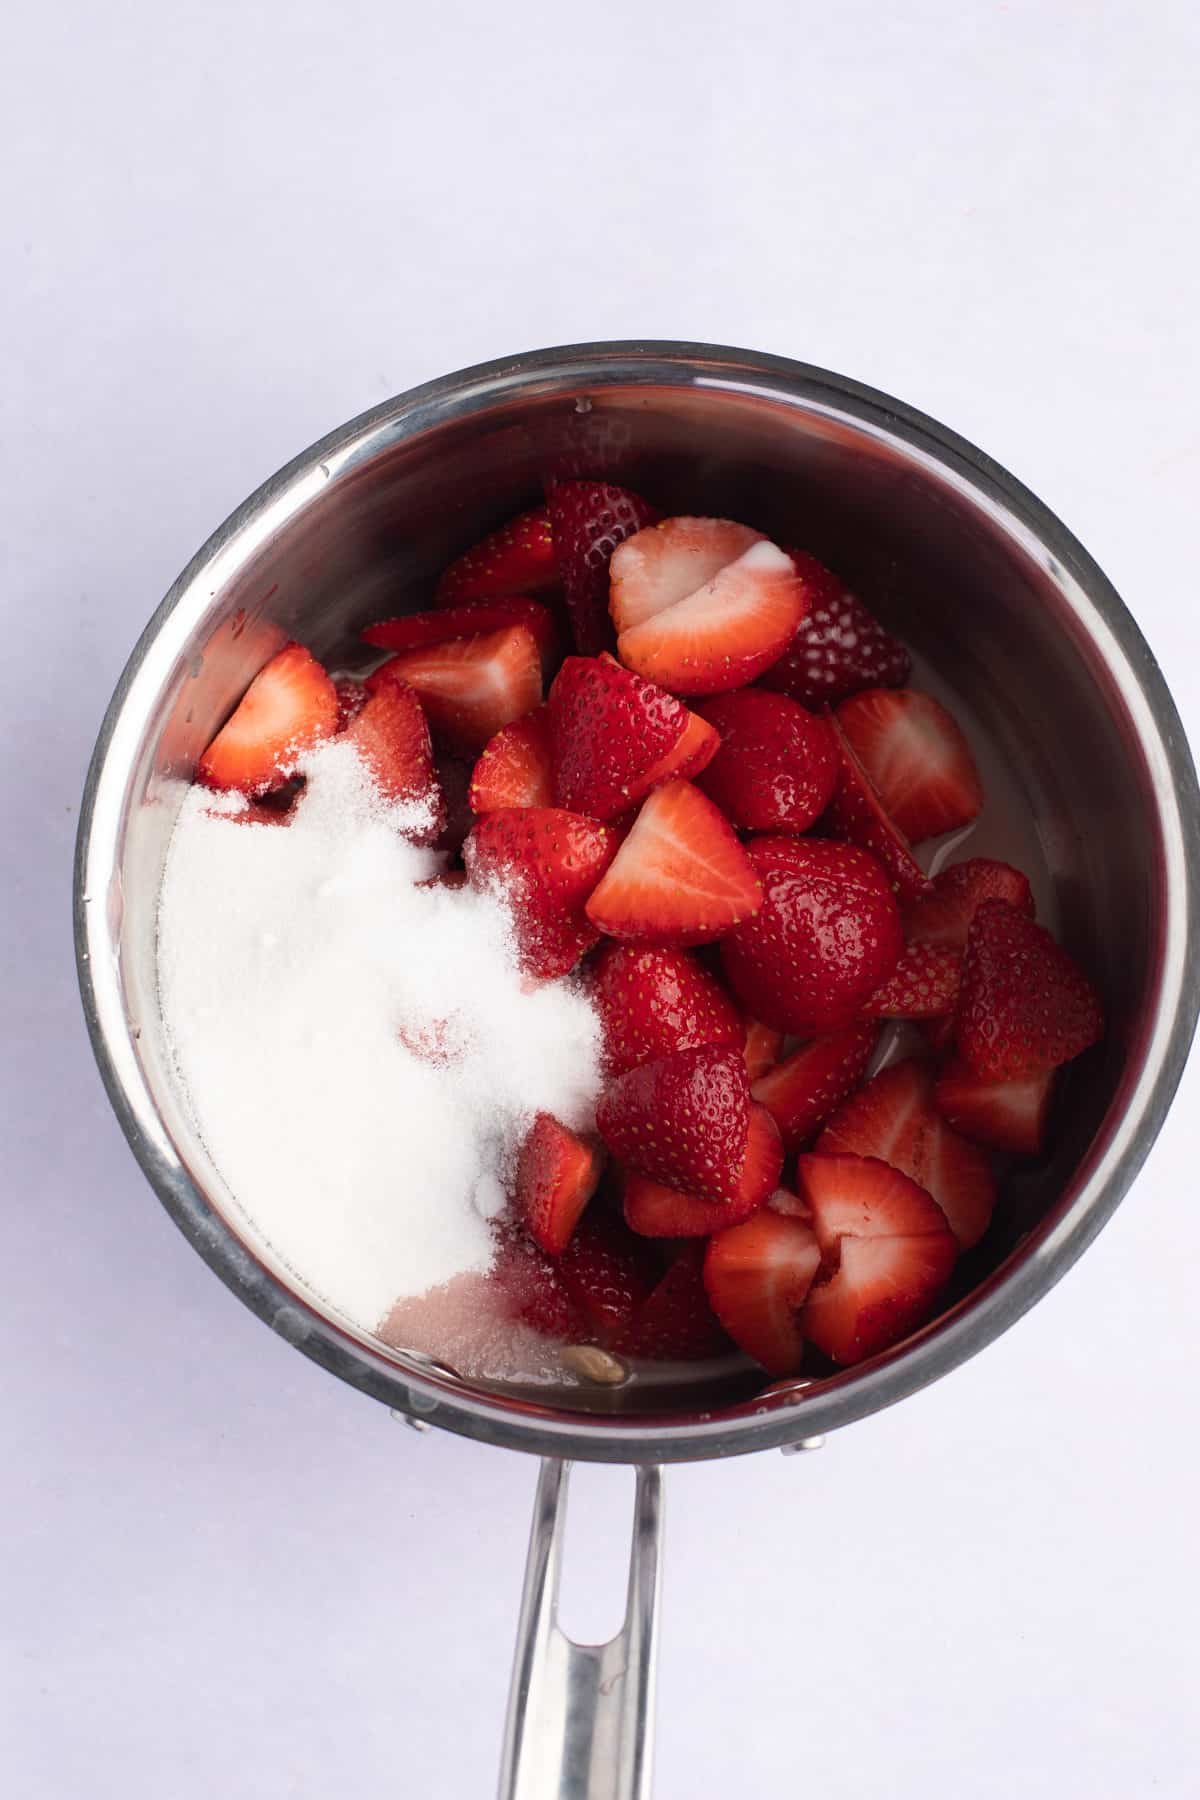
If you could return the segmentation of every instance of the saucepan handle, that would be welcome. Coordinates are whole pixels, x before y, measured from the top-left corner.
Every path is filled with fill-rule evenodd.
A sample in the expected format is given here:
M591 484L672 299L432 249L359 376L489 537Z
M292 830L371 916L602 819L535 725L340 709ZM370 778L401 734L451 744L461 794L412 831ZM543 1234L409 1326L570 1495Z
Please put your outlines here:
M534 1509L503 1750L498 1800L650 1800L655 1666L661 1548L662 1496L661 1471L655 1466L638 1468L625 1619L618 1635L601 1645L581 1645L568 1638L557 1625L557 1605L570 1464L549 1459L542 1462Z

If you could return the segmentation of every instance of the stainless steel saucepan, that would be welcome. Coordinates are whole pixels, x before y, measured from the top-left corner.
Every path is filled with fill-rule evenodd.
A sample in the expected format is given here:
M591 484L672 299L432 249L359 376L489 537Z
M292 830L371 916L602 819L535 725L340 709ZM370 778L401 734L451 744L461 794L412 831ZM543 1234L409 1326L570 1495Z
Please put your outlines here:
M1172 700L1141 634L1104 575L1062 524L1002 468L939 424L851 380L772 356L682 342L634 342L557 348L452 374L400 396L334 432L273 477L219 528L174 584L135 648L103 722L87 783L78 839L75 922L83 1000L96 1055L114 1108L149 1181L189 1241L236 1294L290 1343L343 1379L414 1420L543 1456L503 1761L502 1797L646 1800L649 1774L662 1463L803 1445L906 1396L983 1348L1046 1292L1090 1242L1129 1187L1158 1132L1185 1061L1200 998L1195 930L1200 808L1194 770ZM259 666L290 635L334 661L365 619L422 603L437 568L486 529L535 499L545 469L605 474L651 493L664 509L741 517L828 560L946 674L1018 771L1055 890L1064 938L1100 983L1110 1015L1109 1037L1067 1087L1053 1157L1014 1185L991 1269L930 1327L866 1365L811 1383L722 1374L708 1381L524 1390L471 1382L419 1355L390 1351L334 1318L247 1232L173 1085L156 1003L155 908L165 850L195 758ZM561 1521L569 1459L627 1462L639 1467L626 1625L609 1646L572 1645L554 1621Z

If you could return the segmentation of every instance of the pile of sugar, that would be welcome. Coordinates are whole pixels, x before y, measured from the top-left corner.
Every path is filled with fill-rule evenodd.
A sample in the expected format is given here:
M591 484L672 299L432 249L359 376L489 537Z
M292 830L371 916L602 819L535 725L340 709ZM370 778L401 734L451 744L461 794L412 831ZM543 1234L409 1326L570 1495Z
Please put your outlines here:
M446 857L409 841L424 822L411 811L385 805L352 745L334 742L305 759L306 786L286 827L245 822L199 787L188 790L169 851L159 906L158 974L163 1021L181 1085L210 1158L257 1233L308 1289L364 1329L376 1331L397 1303L491 1266L494 1243L486 1221L503 1205L519 1143L535 1113L546 1110L577 1130L591 1127L599 1082L599 1029L592 1007L567 981L529 984L519 970L508 908L499 894L425 883L443 868Z

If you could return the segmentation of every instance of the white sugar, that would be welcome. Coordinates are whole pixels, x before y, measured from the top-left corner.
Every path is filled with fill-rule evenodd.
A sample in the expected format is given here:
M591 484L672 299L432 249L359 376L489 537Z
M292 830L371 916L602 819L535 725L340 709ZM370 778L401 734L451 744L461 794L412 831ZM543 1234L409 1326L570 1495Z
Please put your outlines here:
M566 981L529 986L518 969L508 911L500 895L425 883L446 859L407 840L422 821L384 805L352 746L335 742L306 759L307 784L288 826L244 822L199 788L188 791L168 855L159 910L159 989L164 1023L182 1088L211 1159L260 1237L312 1291L367 1330L376 1329L395 1302L490 1265L493 1244L486 1220L502 1206L519 1142L537 1110L548 1110L573 1128L589 1128L599 1084L599 1025L585 998Z

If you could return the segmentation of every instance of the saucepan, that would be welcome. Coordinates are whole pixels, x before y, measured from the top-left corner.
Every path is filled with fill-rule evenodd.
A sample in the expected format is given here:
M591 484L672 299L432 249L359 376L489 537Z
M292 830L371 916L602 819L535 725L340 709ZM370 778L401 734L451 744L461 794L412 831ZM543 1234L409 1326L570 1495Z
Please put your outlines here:
M274 476L216 531L172 587L132 654L101 727L83 802L77 854L75 924L85 1016L112 1105L154 1190L201 1257L274 1330L328 1370L411 1420L542 1456L501 1779L502 1796L642 1800L648 1795L663 1464L807 1445L929 1383L984 1348L1065 1274L1125 1194L1158 1133L1183 1066L1200 1003L1200 964L1195 943L1200 807L1193 764L1165 681L1129 612L1083 547L1034 496L984 454L933 420L850 379L778 357L698 344L630 341L550 349L454 373L404 394L333 432ZM155 995L155 904L170 831L197 755L257 670L288 636L335 663L365 620L423 604L438 568L503 518L536 501L547 469L607 476L652 494L663 509L740 517L830 563L955 686L1015 770L1054 890L1061 936L1103 990L1110 1030L1064 1085L1052 1156L1013 1181L986 1262L937 1321L885 1354L827 1378L772 1381L747 1369L707 1380L529 1389L468 1380L426 1356L389 1348L335 1319L248 1229L211 1164L173 1081ZM638 1469L626 1623L609 1645L576 1646L557 1627L555 1604L566 1475L571 1459L631 1463Z

